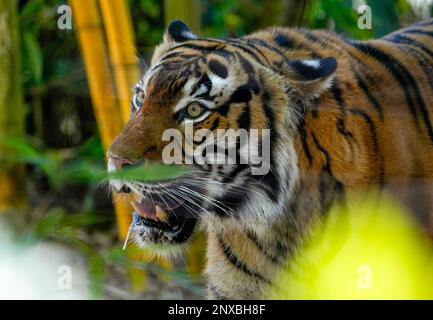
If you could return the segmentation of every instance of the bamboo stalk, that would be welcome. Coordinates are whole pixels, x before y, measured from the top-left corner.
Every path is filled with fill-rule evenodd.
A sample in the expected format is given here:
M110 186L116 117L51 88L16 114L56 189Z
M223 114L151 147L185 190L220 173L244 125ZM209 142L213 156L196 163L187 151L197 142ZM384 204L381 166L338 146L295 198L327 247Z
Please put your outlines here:
M187 23L192 30L198 33L200 30L200 21L201 15L200 8L200 4L198 0L164 0L165 16L166 24L173 20L178 19L182 20Z
M263 5L263 9L259 17L259 21L260 27L266 27L274 25L287 26L302 26L306 21L307 15L310 9L312 0L275 0L273 1L264 1Z
M122 119L116 101L116 96L106 48L104 34L98 9L97 0L70 0L71 5L75 22L75 27L80 45L85 65L92 102L97 122L98 128L105 150L120 131L122 126ZM119 195L114 194L114 202L119 235L120 239L125 239L130 222L130 213L132 210L127 201L122 201Z
M127 123L130 115L130 107L131 89L138 80L139 74L135 50L135 42L129 9L125 0L99 0L106 33L111 64L114 73L115 85L123 123ZM134 268L130 269L130 277L134 291L141 291L145 289L147 275L141 270ZM154 255L150 254L146 249L135 250L132 247L128 254L132 259L142 261L153 261ZM130 223L130 220L126 221L120 221L118 226L122 234L127 234ZM172 265L165 259L160 258L157 263L164 267L168 268ZM121 198L115 201L121 201L125 203Z
M2 0L0 4L0 86L0 138L22 138L25 132L24 123L24 115L23 92L21 78L21 62L19 40L18 7L16 0ZM0 142L0 211L5 211L13 209L22 209L27 205L25 187L25 170L24 166L16 163L17 153L9 147Z
M130 106L131 88L138 80L139 74L135 50L135 44L132 24L131 19L126 1L120 0L99 0L100 5L107 37L111 63L114 71L116 89L118 96L120 109L123 123L128 123L130 112Z

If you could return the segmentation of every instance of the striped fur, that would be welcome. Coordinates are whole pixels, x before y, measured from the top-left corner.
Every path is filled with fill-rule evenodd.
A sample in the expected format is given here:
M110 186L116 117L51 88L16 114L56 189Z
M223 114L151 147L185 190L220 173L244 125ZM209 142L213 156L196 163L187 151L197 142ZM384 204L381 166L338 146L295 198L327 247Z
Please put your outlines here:
M251 176L249 165L203 166L199 168L212 182L212 188L205 190L206 196L218 202L203 203L197 213L207 229L208 235L206 276L209 282L209 297L218 299L241 298L261 298L279 270L284 267L308 235L311 225L321 219L334 202L343 203L359 192L375 187L393 194L415 213L427 231L432 229L433 124L433 19L400 30L381 39L363 42L346 39L329 31L311 31L303 29L272 28L237 39L206 39L195 36L180 23L171 27L178 32L167 33L164 41L155 51L151 67L139 85L147 96L141 109L133 107L134 116L111 146L110 152L125 158L160 160L163 144L161 137L164 128L179 127L184 117L182 106L193 97L210 106L211 111L205 119L194 123L194 128L244 128L271 129L271 171L263 176Z

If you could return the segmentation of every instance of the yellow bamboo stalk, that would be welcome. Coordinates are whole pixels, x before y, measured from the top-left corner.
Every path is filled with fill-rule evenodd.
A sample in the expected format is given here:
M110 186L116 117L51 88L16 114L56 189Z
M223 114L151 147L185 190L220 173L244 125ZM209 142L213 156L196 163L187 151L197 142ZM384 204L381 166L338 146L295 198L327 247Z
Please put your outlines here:
M132 24L131 19L126 1L122 0L99 0L105 27L110 55L111 64L113 68L115 78L115 82L123 124L129 120L131 90L132 86L138 81L139 75L135 50L135 44Z
M91 97L101 138L105 149L109 146L112 140L121 131L121 125L120 116L116 102L116 96L110 70L103 31L96 0L89 0L85 1L77 0L70 0L71 6L73 10L73 16L75 20L75 29L77 33L86 70Z
M118 104L123 125L128 122L130 113L130 108L131 88L138 79L139 75L135 52L135 44L132 24L128 6L125 0L99 0L103 20L106 33L111 65L114 75L114 82ZM118 219L118 229L123 240L126 236L131 222L131 214L120 215ZM128 201L122 201L122 204L118 204L124 196L122 195L115 195L115 206L126 206L129 212L133 211Z
M129 9L126 0L99 0L103 20L107 38L110 61L114 76L114 83L117 95L117 99L123 124L128 122L130 114L130 100L132 92L131 88L138 81L139 75L135 47L135 40ZM134 291L141 291L145 289L146 284L147 274L141 270L133 268L129 271ZM145 250L140 249L138 255L132 246L128 253L132 259L146 262L154 261L154 256ZM118 226L122 235L126 235L130 224L130 215L125 219L118 221ZM158 262L163 267L170 268L170 263L165 259L159 259ZM125 205L129 206L129 202L122 199L117 199L116 202L120 201Z
M102 143L105 150L120 131L122 126L121 116L116 101L116 96L106 49L104 34L98 9L97 0L70 0L71 5L75 22L75 29L77 33L85 65L92 102ZM119 236L122 240L126 237L128 228L130 223L130 213L132 209L129 206L127 201L119 201L119 195L114 195L114 200Z

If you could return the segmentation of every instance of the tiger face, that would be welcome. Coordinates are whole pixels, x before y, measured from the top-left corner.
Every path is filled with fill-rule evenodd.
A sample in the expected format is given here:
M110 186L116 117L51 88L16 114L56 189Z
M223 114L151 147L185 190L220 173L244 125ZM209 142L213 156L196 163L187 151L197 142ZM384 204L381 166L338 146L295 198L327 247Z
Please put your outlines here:
M164 181L112 180L111 185L118 192L133 192L134 199L131 204L135 208L130 232L137 243L144 246L153 246L158 249L175 247L186 242L203 220L208 226L217 228L227 223L238 225L269 225L281 213L297 179L297 160L292 138L300 112L299 99L312 99L326 86L336 68L335 59L284 60L264 58L242 40L199 39L182 21L171 22L165 35L163 43L155 49L150 68L136 86L131 102L131 119L113 142L108 151L108 171L115 171L127 166L144 166L154 163L166 163L167 147L179 146L176 154L184 173L178 177ZM214 155L230 154L229 161L215 161ZM168 130L179 132L182 138L167 139ZM188 128L199 134L191 139L186 138ZM219 141L232 141L219 149ZM247 139L243 140L240 132L246 134ZM203 161L197 161L197 153ZM214 154L211 162L209 154Z

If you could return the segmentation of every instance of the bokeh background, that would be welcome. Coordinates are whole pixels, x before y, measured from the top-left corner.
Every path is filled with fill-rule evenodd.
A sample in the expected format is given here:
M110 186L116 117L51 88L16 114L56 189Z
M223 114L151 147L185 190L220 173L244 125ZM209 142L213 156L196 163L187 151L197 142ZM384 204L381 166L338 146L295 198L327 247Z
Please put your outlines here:
M115 209L106 184L104 150L106 143L122 123L122 104L129 99L121 94L125 83L134 84L133 75L143 71L143 62L148 63L153 49L161 40L167 21L182 17L199 35L216 37L236 37L272 25L300 26L331 29L355 39L371 39L431 16L433 0L385 0L377 1L345 0L164 0L81 0L68 2L53 0L1 0L0 6L0 134L0 298L118 298L123 299L200 298L204 297L203 280L199 275L202 269L204 236L199 236L184 256L172 262L153 258L146 252L138 252L132 248L122 249L128 219L125 215L126 208L118 205ZM367 3L372 9L372 29L359 29L357 7ZM72 4L72 29L58 29L58 7ZM102 64L106 69L102 70L84 58L86 51L105 54ZM109 96L100 90L98 98L93 90L106 81L116 89ZM68 276L70 266L72 286L62 285L62 276ZM113 29L128 30L116 38ZM111 15L114 8L122 8L118 15Z

